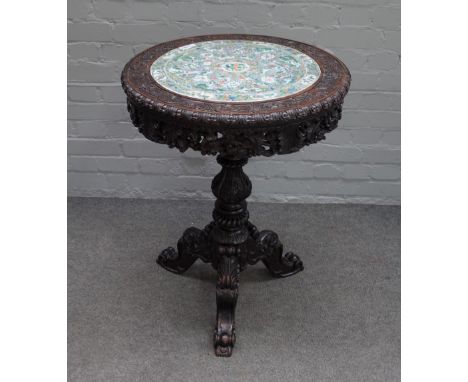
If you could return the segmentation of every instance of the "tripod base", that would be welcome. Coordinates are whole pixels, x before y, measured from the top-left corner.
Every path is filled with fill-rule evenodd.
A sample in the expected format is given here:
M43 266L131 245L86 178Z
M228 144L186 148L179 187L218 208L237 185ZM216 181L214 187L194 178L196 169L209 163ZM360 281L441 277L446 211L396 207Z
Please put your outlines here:
M216 243L210 243L210 225L203 230L192 227L186 230L179 241L177 247L178 251L171 247L164 250L157 258L157 263L168 271L178 274L182 274L198 259L212 264L217 270L216 298L217 304L217 322L214 333L214 339L215 355L226 357L230 357L236 340L234 317L238 294L240 271L244 269L247 263L252 265L261 260L273 277L287 277L303 270L303 264L299 257L291 252L283 253L283 246L275 232L265 230L260 232L249 222L249 236L245 243L237 254L223 254L208 251L211 248L216 247Z
M218 161L223 167L222 171L214 178L212 185L213 192L217 198L213 215L214 221L201 230L193 227L187 229L177 243L177 250L171 247L164 250L157 259L157 263L168 271L179 274L184 272L198 259L211 264L217 271L216 297L217 305L217 322L214 333L215 355L226 357L230 357L236 340L235 331L235 310L238 294L240 273L248 264L252 265L262 261L273 277L287 277L303 270L303 264L299 257L291 252L283 253L283 246L275 232L267 230L259 232L253 224L249 222L245 199L250 195L251 187L250 181L241 168L248 161L240 159L235 160L218 157Z

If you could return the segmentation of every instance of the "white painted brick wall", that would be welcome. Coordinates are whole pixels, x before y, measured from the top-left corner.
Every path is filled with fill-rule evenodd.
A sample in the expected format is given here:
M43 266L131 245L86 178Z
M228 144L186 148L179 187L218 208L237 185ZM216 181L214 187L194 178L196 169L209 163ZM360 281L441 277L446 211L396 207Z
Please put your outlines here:
M219 168L213 157L204 157L189 150L185 154L145 140L130 123L119 80L122 67L133 55L154 44L168 40L198 34L221 33L250 33L280 36L318 45L339 56L350 68L353 79L339 128L327 136L327 140L291 155L251 159L245 169L252 179L254 187L251 200L282 202L352 202L398 204L400 200L400 2L396 0L265 0L203 0L189 1L165 0L161 1L139 0L68 0L68 80L69 194L77 196L103 196L161 198L211 198L210 181Z

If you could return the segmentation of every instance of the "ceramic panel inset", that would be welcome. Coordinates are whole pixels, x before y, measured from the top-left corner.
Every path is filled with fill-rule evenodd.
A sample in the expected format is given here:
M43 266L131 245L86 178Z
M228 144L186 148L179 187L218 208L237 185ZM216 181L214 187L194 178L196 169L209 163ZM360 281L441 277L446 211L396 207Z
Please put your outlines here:
M203 100L223 102L246 102L265 101L285 97L299 92L313 85L318 79L320 75L320 68L316 61L309 56L295 49L277 44L258 41L236 40L214 40L189 44L169 51L154 61L150 68L151 74L155 81L168 90L181 95Z

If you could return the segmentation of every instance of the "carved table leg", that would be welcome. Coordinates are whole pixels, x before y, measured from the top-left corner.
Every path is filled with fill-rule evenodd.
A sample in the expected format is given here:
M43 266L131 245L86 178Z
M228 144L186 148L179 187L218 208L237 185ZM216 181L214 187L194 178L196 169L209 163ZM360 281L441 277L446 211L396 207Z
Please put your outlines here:
M253 248L250 251L248 261L249 264L254 264L261 260L273 276L278 277L287 277L304 270L303 264L299 257L295 254L291 252L283 254L283 246L275 232L269 230L265 230L260 232L257 230L256 226L249 222L247 224L249 233L254 242Z
M207 229L211 226L207 226L204 231L193 227L187 229L177 243L178 253L173 247L169 247L161 252L157 259L157 263L164 268L169 271L177 274L181 274L187 270L199 257L206 262L209 261L209 252L207 248Z
M219 259L218 266L218 276L216 290L217 316L217 323L214 334L215 355L219 356L228 357L232 355L233 347L235 343L235 309L238 296L239 276L240 268L237 256L223 256Z
M217 320L214 335L215 355L229 357L232 353L236 338L234 324L235 310L238 296L239 278L239 273L248 264L254 264L261 260L275 277L286 277L303 270L303 265L299 257L290 252L283 254L283 247L276 234L271 231L259 231L249 220L246 199L250 194L252 185L247 175L243 172L242 167L247 163L247 159L231 158L226 158L218 156L217 160L222 166L221 172L216 175L212 183L212 190L216 198L215 207L213 211L213 221L202 230L193 227L186 230L177 245L178 251L171 247L167 248L158 256L157 263L173 273L184 273L198 258L206 262L210 262L217 271L218 275L216 290L217 314Z
M249 234L247 226L248 216L247 205L245 200L251 193L251 182L241 167L247 163L247 159L233 159L218 157L217 161L223 166L221 172L214 177L212 184L212 190L217 199L213 213L214 224L209 237L213 258L213 263L218 273L218 278L216 291L217 313L217 321L214 336L215 355L227 357L231 356L235 340L234 320L236 303L238 296L239 274L241 267L245 265L244 256L246 243L249 239Z
M292 252L283 253L283 246L279 239L277 234L272 231L266 230L260 232L257 241L260 247L264 250L266 255L262 260L262 261L273 276L278 277L287 277L296 274L304 269L303 264L299 257Z

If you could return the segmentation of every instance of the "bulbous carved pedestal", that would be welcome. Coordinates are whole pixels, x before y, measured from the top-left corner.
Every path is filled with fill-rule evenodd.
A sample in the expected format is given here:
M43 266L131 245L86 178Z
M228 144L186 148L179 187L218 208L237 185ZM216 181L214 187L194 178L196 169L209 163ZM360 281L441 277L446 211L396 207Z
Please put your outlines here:
M171 247L163 250L156 262L169 271L178 274L183 273L198 259L211 264L217 272L216 296L217 316L214 337L215 354L219 356L231 356L236 339L234 321L239 285L239 274L247 266L261 261L274 277L288 277L304 269L299 257L291 252L283 253L283 247L276 233L267 230L259 231L249 220L246 199L252 192L252 184L242 168L250 157L292 153L307 145L324 139L326 133L336 128L341 115L341 106L350 84L349 72L342 62L330 54L311 45L274 37L247 35L212 35L180 39L157 45L139 54L127 64L122 73L122 85L127 95L128 109L133 123L147 139L184 151L191 148L205 155L216 155L222 169L213 179L211 188L216 199L212 222L202 229L188 228L177 243L177 250ZM283 97L259 100L262 94L255 94L256 102L215 101L215 97L243 98L251 96L246 91L226 93L226 89L212 93L208 92L215 84L216 74L204 75L209 65L227 71L225 75L234 90L243 82L250 85L257 80L252 89L265 88L267 94L272 93L266 83L275 80L271 70L276 71L278 76L278 93L291 92ZM232 59L244 41L255 42L247 47L261 58L277 60L273 66L266 62L263 67L256 67L256 62L243 63ZM190 88L171 77L181 69L200 72L196 81L209 81ZM269 75L260 79L251 76L246 80L245 71L249 68ZM227 52L228 61L211 63L224 48ZM294 86L287 73L295 68L299 71ZM223 43L213 48L213 44L199 48L196 44L202 42L214 42L219 40ZM189 50L203 56L205 61L197 62L197 56L186 56ZM161 56L165 61L160 70L153 65ZM283 47L276 56L272 43ZM235 45L229 45L229 40L235 40ZM314 81L307 88L307 81ZM208 98L200 99L192 94ZM170 68L171 58L175 64ZM222 76L219 83L226 82ZM245 74L232 73L237 70ZM209 50L215 49L216 55Z

